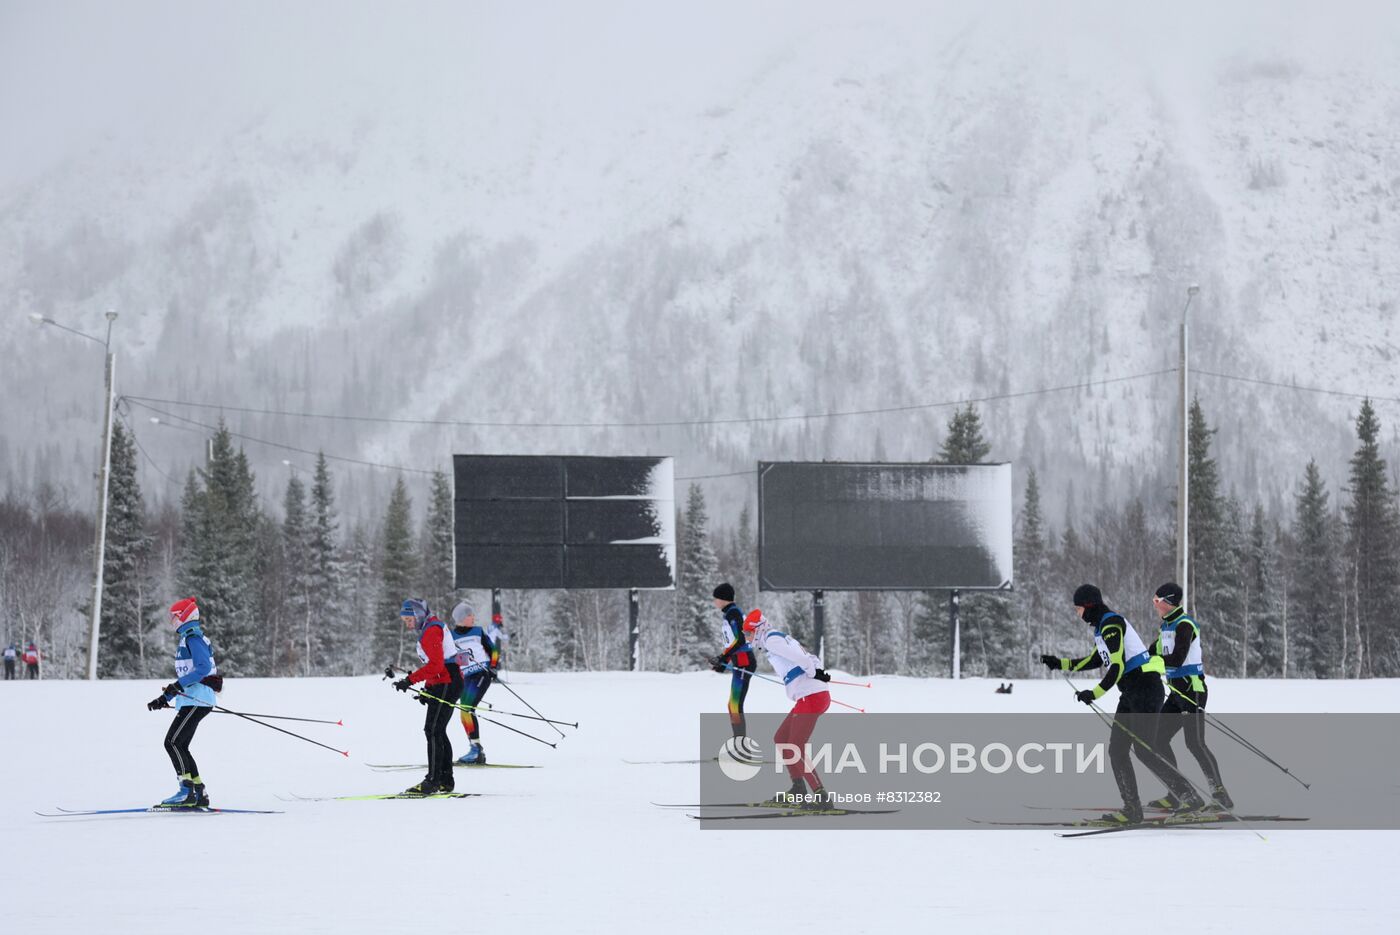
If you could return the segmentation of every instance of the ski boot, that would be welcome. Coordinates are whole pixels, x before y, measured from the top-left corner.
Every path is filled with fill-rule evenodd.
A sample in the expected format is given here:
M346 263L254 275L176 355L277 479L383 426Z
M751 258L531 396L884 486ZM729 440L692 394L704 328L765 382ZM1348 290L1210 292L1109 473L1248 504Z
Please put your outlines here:
M1178 801L1174 795L1169 793L1159 798L1146 803L1146 808L1159 809L1169 811L1174 811L1178 806Z
M810 801L804 803L801 807L807 809L818 811L831 809L835 808L833 794L823 788L818 787L811 792L809 796Z
M1134 825L1143 823L1143 815L1141 806L1134 804L1125 804L1123 808L1117 811L1107 812L1095 819L1089 820L1087 824L1098 826L1105 826Z
M405 790L400 795L414 797L422 797L432 795L439 791L437 782L430 778L426 778Z
M180 808L209 807L209 801L204 786L198 777L193 777L187 774L182 774L179 778L180 786L176 793L158 803L157 808Z
M458 764L470 766L485 766L487 762L482 745L478 742L473 741L469 750L456 760Z
M449 772L447 775L439 779L434 783L435 789L433 794L441 794L454 792L455 784L455 779Z
M1233 800L1227 791L1222 785L1212 790L1212 801L1205 806L1206 809L1212 811L1228 811L1234 808Z
M1177 801L1174 807L1170 809L1169 818L1182 818L1196 815L1206 809L1206 803L1193 791L1188 791L1185 796L1175 797Z

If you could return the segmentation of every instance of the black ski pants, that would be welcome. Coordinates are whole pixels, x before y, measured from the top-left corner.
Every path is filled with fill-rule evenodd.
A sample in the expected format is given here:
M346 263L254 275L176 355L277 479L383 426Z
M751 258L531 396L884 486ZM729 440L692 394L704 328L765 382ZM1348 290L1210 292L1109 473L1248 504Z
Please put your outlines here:
M1110 764L1126 811L1139 813L1141 805L1136 775L1131 760L1129 751L1176 795L1186 797L1191 792L1182 777L1161 757L1157 735L1159 716L1163 701L1163 688L1160 678L1155 674L1134 670L1119 680L1119 703L1114 715L1109 747Z
M1187 749L1193 755L1213 790L1224 789L1218 763L1205 741L1205 711L1208 692L1203 678L1200 678L1201 691L1193 690L1190 679L1174 679L1169 682L1168 696L1163 707L1159 736L1159 751L1174 767L1177 763L1170 744L1176 734L1184 729Z
M459 668L455 665L449 665L448 670L452 678L449 682L425 687L422 694L426 697L424 731L427 743L428 765L427 780L450 789L454 782L453 753L447 730L456 709L454 705L460 697L463 683Z
M196 763L189 750L189 745L201 721L212 711L211 707L199 705L189 705L177 709L164 741L165 748L178 775L187 774L191 776L199 776L199 771Z

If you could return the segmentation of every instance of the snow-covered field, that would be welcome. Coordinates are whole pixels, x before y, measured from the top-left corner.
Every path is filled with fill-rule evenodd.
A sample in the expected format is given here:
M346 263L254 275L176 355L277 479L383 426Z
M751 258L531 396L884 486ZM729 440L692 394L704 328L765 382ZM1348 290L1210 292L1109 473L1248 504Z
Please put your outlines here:
M458 771L458 788L494 796L446 801L284 802L278 796L390 792L408 786L418 774L374 772L365 762L422 762L421 708L378 679L230 680L221 701L239 711L344 719L344 728L276 722L350 751L348 759L226 715L207 718L193 748L216 805L284 810L274 815L41 818L35 809L148 805L173 791L171 769L160 744L170 714L145 711L158 682L0 682L0 876L6 896L0 931L20 933L289 932L699 932L780 930L786 932L1080 932L1109 926L1188 927L1197 932L1400 932L1400 915L1389 891L1400 833L1271 831L1266 842L1246 831L1142 831L1078 840L1060 840L1047 831L881 832L711 830L650 801L694 801L699 788L696 767L627 765L622 759L694 758L700 711L722 711L727 681L711 674L517 674L512 684L544 714L581 723L555 751L487 724L483 736L494 761L539 764L545 769ZM988 682L877 678L873 690L845 689L874 711L1068 711L1073 706L1062 683L1022 682L1011 696L996 695ZM1400 711L1400 682L1214 681L1210 699L1216 711ZM762 684L749 695L752 711L786 710L777 687ZM508 695L497 686L487 699L505 707Z

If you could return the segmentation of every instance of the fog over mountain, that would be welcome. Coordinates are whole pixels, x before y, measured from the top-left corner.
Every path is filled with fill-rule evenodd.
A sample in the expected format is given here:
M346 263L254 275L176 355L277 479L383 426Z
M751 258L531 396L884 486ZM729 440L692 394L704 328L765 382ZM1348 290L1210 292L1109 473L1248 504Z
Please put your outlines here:
M1390 4L1188 4L1128 13L1115 4L604 4L6 4L0 11L0 243L0 480L17 490L49 478L86 503L100 417L101 353L93 344L27 320L31 311L100 335L103 310L117 309L118 393L150 399L388 419L486 422L473 428L222 412L266 485L312 460L250 439L419 469L445 468L452 451L675 454L678 478L743 471L760 458L927 459L937 452L949 407L821 419L638 427L557 427L513 423L684 422L907 407L1112 379L1091 388L984 403L981 410L995 458L1040 470L1052 517L1102 495L1168 501L1178 435L1174 372L1176 331L1188 283L1198 283L1192 366L1218 374L1400 398L1400 133L1400 13ZM1215 426L1224 480L1248 499L1287 497L1310 457L1337 483L1353 444L1348 418L1360 401L1199 375L1195 390ZM172 417L213 425L219 409L133 401L125 413L148 455L141 480L152 498L175 496L208 431ZM353 515L387 491L392 471L339 465L345 506ZM752 496L751 477L709 479L722 510ZM1378 402L1392 465L1400 403Z

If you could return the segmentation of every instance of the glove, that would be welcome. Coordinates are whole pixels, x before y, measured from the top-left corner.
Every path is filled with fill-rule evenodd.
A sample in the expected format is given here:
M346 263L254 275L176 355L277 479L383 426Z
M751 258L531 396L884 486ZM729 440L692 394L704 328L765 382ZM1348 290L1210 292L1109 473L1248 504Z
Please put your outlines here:
M481 674L483 683L483 685L489 685L496 679L497 675L496 670L488 667L487 669L483 670Z
M816 668L814 678L817 680L824 682L831 682L831 675L821 668Z
M726 671L727 666L726 662L722 656L714 656L710 660L712 671L719 673Z
M393 687L400 692L404 692L408 691L412 683L408 677L404 677L394 682Z
M416 696L416 700L422 705L427 706L429 703L429 697L425 694L420 694Z
M222 692L223 682L223 678L221 675L213 674L200 679L201 683L211 688L217 693Z
M176 697L183 694L183 688L178 681L171 683L163 688L163 692L165 696Z
M1096 699L1094 692L1089 689L1078 691L1075 696L1078 701L1087 705L1093 703Z
M159 697L147 703L147 707L149 711L154 711L169 707L170 703L164 694Z
M393 666L391 665L384 670L385 678L393 679L395 676L395 671Z
M1059 670L1061 667L1061 662L1059 657L1054 656L1047 654L1040 655L1040 660L1049 670Z

